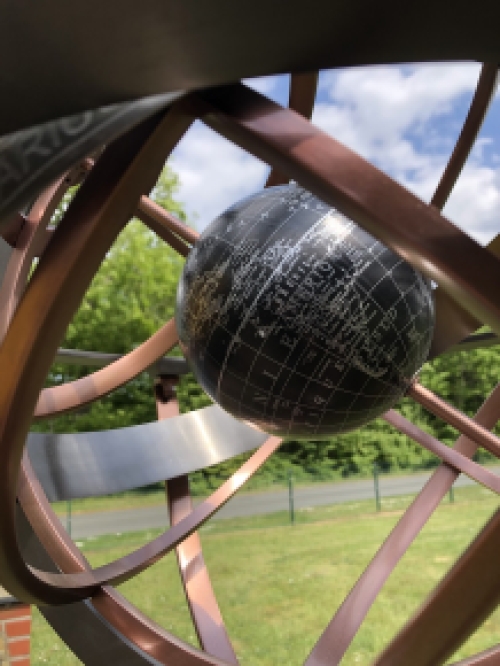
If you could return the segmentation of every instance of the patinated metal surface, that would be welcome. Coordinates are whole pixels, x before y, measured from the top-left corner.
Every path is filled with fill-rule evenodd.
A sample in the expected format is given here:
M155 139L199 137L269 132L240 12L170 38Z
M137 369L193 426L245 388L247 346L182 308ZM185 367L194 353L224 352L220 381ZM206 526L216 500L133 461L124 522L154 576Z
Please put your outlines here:
M497 457L500 457L500 439L487 429L478 424L434 394L423 386L416 380L409 389L408 394L424 407L451 425Z
M492 648L465 660L461 660L460 662L454 662L452 666L495 666L499 663L500 655L500 646L496 646Z
M447 493L459 475L459 470L447 464L442 464L434 473L421 492L407 510L350 592L317 643L306 663L318 666L323 664L338 663L349 646L381 589L398 563ZM500 417L500 385L498 385L475 416L477 422L488 428L493 428ZM478 448L476 444L463 435L457 440L454 448L468 458L472 458Z
M0 156L4 172L2 179L0 206L0 231L5 226L7 232L12 231L11 218L16 210L29 205L34 196L60 174L91 153L138 123L167 106L182 95L177 93L157 96L146 99L95 109L84 109L82 113L54 120L13 133L5 140L0 140Z
M414 617L376 661L377 666L394 666L404 664L411 666L418 666L442 663L449 658L470 634L479 627L497 606L500 601L500 584L496 562L500 546L500 514L498 510L477 537L455 564Z
M157 360L173 348L177 343L178 339L174 321L170 320L145 342L127 355L122 357L98 371L77 380L58 386L43 389L38 397L34 413L34 419L49 418L79 408L101 398L132 379L151 366Z
M4 277L12 252L12 248L4 239L0 238L0 285L2 284Z

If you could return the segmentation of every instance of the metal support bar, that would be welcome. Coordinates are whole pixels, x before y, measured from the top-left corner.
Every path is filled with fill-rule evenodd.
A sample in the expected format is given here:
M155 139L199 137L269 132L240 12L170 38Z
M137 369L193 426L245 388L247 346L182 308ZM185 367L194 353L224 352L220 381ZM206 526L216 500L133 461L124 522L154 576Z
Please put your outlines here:
M122 358L124 355L116 354L60 348L57 353L54 362L77 366L96 367L104 367ZM180 375L187 374L190 370L188 363L184 358L164 357L155 362L148 370L150 374L155 376L162 375Z

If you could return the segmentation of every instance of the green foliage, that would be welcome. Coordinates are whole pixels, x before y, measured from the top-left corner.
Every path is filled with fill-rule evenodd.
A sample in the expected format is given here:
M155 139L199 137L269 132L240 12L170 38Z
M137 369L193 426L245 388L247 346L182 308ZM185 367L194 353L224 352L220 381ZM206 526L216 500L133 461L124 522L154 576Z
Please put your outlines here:
M177 393L181 413L185 413L211 405L212 401L204 391L203 391L191 372L181 378L178 386Z
M124 354L140 345L173 316L177 283L184 261L151 231L137 220L132 220L120 234L97 273L66 333L62 346L67 348ZM48 422L37 424L34 429L54 432L88 431L122 427L156 419L151 377L145 373L80 414L68 414ZM181 205L173 198L178 184L177 176L166 165L153 192L160 204L184 218ZM50 387L88 375L92 368L53 364L46 385ZM58 222L71 198L70 192L53 218ZM173 354L180 354L180 350L173 350Z

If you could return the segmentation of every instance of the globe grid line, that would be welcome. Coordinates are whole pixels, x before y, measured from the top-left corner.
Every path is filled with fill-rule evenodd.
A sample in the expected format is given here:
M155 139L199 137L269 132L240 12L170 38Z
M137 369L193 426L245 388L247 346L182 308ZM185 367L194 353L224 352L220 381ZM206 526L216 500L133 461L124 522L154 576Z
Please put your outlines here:
M282 395L290 378L293 374L303 376L306 380L303 390L298 399L294 404L298 407L302 404L301 399L307 388L313 376L311 374L310 376L304 375L298 371L297 367L300 360L299 358L295 367L290 369L289 378L284 384L278 396L279 399ZM342 357L336 357L334 352L330 350L327 351L325 348L321 348L320 342L315 339L314 344L318 347L320 347L322 352L325 357L327 354L335 360L343 361ZM326 408L318 408L322 410L321 411L318 420L317 424L315 427L314 432L316 432L321 423L323 416L324 412ZM293 416L295 416L295 413L292 414L292 419L289 424L288 431L290 431L293 426ZM342 240L340 238L337 245L336 244L332 250L332 252L336 249L342 244ZM325 367L324 365L319 376L322 376L324 373ZM331 399L331 396L325 401L325 405L329 403ZM326 217L331 216L331 210L327 212ZM291 351L285 360L285 364L290 356L292 352ZM326 257L316 262L320 264L320 261L326 261ZM308 350L307 346L302 355L304 355ZM318 221L318 224L322 222L325 218L322 218L322 219ZM349 287L344 294L346 297L348 292ZM336 389L334 388L332 389L333 393L331 394L332 396ZM273 417L275 416L276 408L273 412ZM326 366L327 368L330 361L328 360ZM274 387L274 383L270 390L271 392ZM318 377L318 374L315 374L314 377ZM342 381L341 377L338 384ZM289 368L285 365L284 367ZM352 228L352 225L349 226Z
M410 313L411 318L408 322L402 329L398 329L392 321L390 324L393 332L400 342L402 347L406 348L405 340L401 337L400 332L404 332L406 328L410 327L414 322L417 316L415 313ZM376 284L367 292L362 283L359 283L358 287L373 304L376 308L381 309L380 303L373 299L371 293L386 277L391 275L392 269L391 269L380 279L379 283ZM393 285L400 293L400 298L391 305L394 307L400 302L402 302L407 310L408 310L407 302L405 296L415 285L418 281L418 277L416 275L415 283L405 292L401 291L397 283L393 280ZM373 260L380 264L381 267L384 268L383 263L382 265L375 256ZM407 350L407 354L404 364L409 355L410 350ZM425 336L419 336L418 342L420 342L422 337L425 339Z
M393 284L400 293L400 297L398 301L394 302L392 306L393 308L401 300L408 310L407 302L404 297L407 292L402 292L396 282L393 280ZM375 307L380 308L380 306L376 301L372 299L371 292L375 289L377 285L375 285L367 292L364 288L363 284L359 282L359 288L364 291L366 296L374 303ZM407 349L403 338L399 335L399 331L394 326L391 322L391 326L395 334L398 338L403 348ZM412 325L417 315L414 314L406 326L400 331L403 332L408 327ZM362 390L369 381L370 377L368 377L357 395L357 397L363 397ZM380 283L387 275L392 276L392 268L381 278ZM415 282L419 281L422 278L415 272ZM385 268L381 263L376 256L372 256L375 261ZM367 249L369 253L373 255L373 248L368 247ZM319 421L318 427L320 426L324 415L322 414ZM425 340L425 335L420 336L419 343L423 340ZM386 383L380 376L378 379L381 383ZM403 366L408 358L408 350L406 358L403 362ZM351 408L356 400L356 396L351 404ZM348 409L344 422L347 419L349 411ZM398 262L394 267L395 268L402 262ZM411 287L407 290L410 291Z
M374 238L374 248L378 244L376 240ZM280 367L284 367L283 364L279 363ZM327 215L331 213L331 211L327 211ZM248 374L246 380L247 382L248 380ZM260 348L261 350L263 345L263 343ZM308 350L307 349L303 351L305 352L304 353ZM288 221L286 218L285 223ZM342 241L339 241L339 245L341 242ZM240 394L243 395L243 392ZM318 221L318 222L319 223L321 220ZM240 402L241 404L241 400L240 398ZM285 256L284 261L286 258ZM251 368L250 371L248 372L251 372ZM226 240L225 238L224 241Z
M391 275L392 268L391 270L381 277L378 283L374 284L372 288L367 292L364 288L362 283L357 284L356 287L358 287L365 292L366 295L375 306L378 309L380 309L380 305L371 297L371 293L378 285L381 282L388 276ZM320 426L324 416L326 410L321 408L317 408L321 410L317 423L315 427L314 432L316 432ZM299 404L301 399L308 387L312 379L313 375L309 376L309 377L299 398ZM367 251L373 256L373 248L378 246L381 244L375 239L372 247L367 247ZM368 378L360 389L360 391L356 393L354 398L352 404L356 401L356 397L362 397L362 389L366 384L369 380ZM408 306L404 298L404 294L394 282L393 283L396 287L400 293L400 300L404 300L403 301L406 307ZM405 349L406 347L397 329L393 329L396 335ZM343 376L338 380L340 384L344 378L350 370L346 364L346 370ZM350 407L345 411L346 415L343 422L345 422L351 412ZM379 262L377 257L373 257L375 261L380 264L381 268L386 268ZM357 340L355 339L352 345L354 349L357 347ZM314 342L315 346L321 347L321 345L316 339ZM339 299L341 295L342 296L346 297L348 293L344 292L339 295ZM409 326L412 324L414 317L413 319L406 325ZM293 419L290 424L289 429L290 430L293 424ZM381 383L385 383L383 379L378 378ZM330 400L335 390L334 388L333 391L328 401ZM339 242L340 247L342 244L342 239ZM383 324L383 318L379 325L379 326ZM398 262L397 266L402 262ZM307 347L303 352L307 351ZM327 350L323 349L323 353ZM297 372L296 367L294 372ZM373 334L377 333L375 330ZM396 304L394 302L393 306Z
M261 352L261 355L281 367L288 369L285 365L276 360L266 356L267 355ZM294 371L297 375L306 379L311 379L310 375L305 375L295 368ZM355 392L344 389L340 389L341 392L354 395L355 397L359 395L359 392ZM245 346L254 352L254 349L246 343L240 340L240 344ZM364 394L370 397L381 397L385 394ZM262 388L252 384L248 379L248 384L262 392ZM385 384L389 387L392 385L386 383L384 379L378 378L378 382ZM225 328L223 324L219 324L220 328L226 330L228 334L233 333ZM300 406L301 403L293 401L289 398L290 403ZM210 356L210 352L206 349L205 354ZM326 388L330 388L328 384L323 384ZM338 413L340 412L337 410L325 410L328 411L334 411ZM242 378L238 375L233 375L239 379ZM344 413L350 410L340 410ZM313 381L320 383L316 378ZM212 358L215 362L218 359ZM233 397L227 394L226 393L227 397ZM308 351L308 347L303 352ZM340 356L338 360L343 360ZM333 388L334 391L339 389ZM315 344L319 347L316 341Z
M259 348L255 350L256 352L253 363L249 369L245 382L246 384L258 358L261 354L265 356L262 352L267 336L265 336ZM283 363L277 362L282 369L290 369L287 362L298 344L298 340L296 340L293 346L288 353ZM297 371L297 367L302 357L306 352L309 349L306 347L297 361L295 367L291 369L292 373ZM269 394L271 395L275 385L282 371L280 370L278 374L275 378L269 390ZM327 212L325 217L319 219L310 232L314 234L314 229L322 223L329 213ZM287 381L283 385L281 390L276 397L277 400L280 400L286 387ZM277 272L279 272L279 268L288 258L286 253L277 268ZM256 297L254 303L254 308L260 295L261 291ZM267 416L268 404L267 402L264 409ZM275 418L276 409L275 407L271 418ZM293 424L293 418L288 428L289 431ZM296 405L296 407L300 405L300 395ZM288 222L290 218L284 220L283 226ZM266 287L268 285L263 285L262 292ZM303 279L306 279L303 274ZM268 279L271 280L272 276Z
M308 381L305 385L302 393L299 400L298 404L300 404L300 400L307 389L310 382L313 381L313 375L306 378ZM321 424L322 419L325 411L327 411L326 408L321 408L321 413L315 431L317 431L317 429ZM326 402L327 405L337 389L337 387L332 388L332 393L330 397ZM354 404L356 397L362 396L361 389L357 392L356 392L353 401ZM346 412L346 419L349 414L351 410L348 408L347 410L343 410ZM372 247L367 247L367 251L372 255ZM315 340L314 345L321 347L319 341ZM396 331L396 334L400 340L403 346L405 346L403 341L400 337ZM371 300L377 308L381 307L375 302L377 301ZM373 247L375 247L380 244L375 240ZM386 383L382 378L378 378L381 383ZM371 296L370 292L365 292L368 297L372 297ZM338 380L338 384L341 384L343 377ZM364 290L363 286L360 282L359 287ZM353 343L353 347L356 347L356 339ZM344 374L344 378L348 371L348 368L346 368L346 372ZM375 289L378 283L373 286L373 289ZM300 374L295 367L294 371ZM384 276L379 280L381 281L386 277ZM323 347L322 351L325 353L326 351ZM369 380L369 377L365 382L366 384ZM343 361L344 359L340 358L339 360ZM401 298L402 298L404 294L401 294ZM380 324L382 326L383 319ZM338 243L341 244L341 241ZM347 296L347 293L344 295Z
M236 245L231 243L227 238L221 238L222 242L223 242L231 246L234 250L241 247L247 239L248 234L251 232L253 226L257 225L257 216L252 224L245 224L245 229L246 233L243 234L240 240ZM207 350L209 344L211 335L218 325L224 327L219 315L218 314L215 320L214 319L214 324L208 335L207 342ZM244 220L239 220L238 223L239 224ZM228 333L232 333L229 330Z
M344 393L355 396L359 393L343 389L337 389ZM302 373L296 370L296 374L301 377L305 379L309 379L309 376ZM369 397L381 397L386 394L365 394ZM249 385L258 390L262 392L262 388L253 384L249 381ZM337 413L344 413L346 410L342 410L339 412L339 410L332 409L326 411L334 411ZM300 403L292 401L291 399L288 399L290 403L300 406ZM279 365L283 365L273 359L268 359ZM242 378L238 375L233 375L237 380ZM327 384L323 384L327 389L331 387ZM229 398L233 396L228 394L224 394ZM206 352L207 356L211 353ZM247 346L246 343L240 343ZM267 358L265 354L261 355ZM323 383L315 380L318 383ZM222 325L221 328L225 328ZM250 346L249 349L253 349ZM384 380L378 380L382 382ZM214 361L217 359L213 359Z
M409 358L408 348L420 349L411 336L430 335L430 328L414 328L422 308L430 307L428 296L412 301L414 311L408 311L408 298L417 299L417 290L428 288L412 271L400 287L395 283L408 270L397 255L392 255L376 239L359 231L359 238L353 235L355 226L334 208L327 206L298 186L268 190L266 206L260 194L257 209L252 198L231 207L202 236L186 266L186 280L180 292L189 302L198 303L198 275L201 266L208 285L203 301L203 338L200 337L201 327L187 304L184 326L196 333L194 343L198 353L218 371L204 388L225 407L244 419L247 404L251 408L248 417L262 410L262 421L273 431L292 436L295 423L315 434L327 434L323 427L326 416L342 413L346 423L352 414L358 426L362 409L367 413L363 390L378 379L378 390L371 390L370 395L381 395L384 386L390 387L384 402L389 408L389 395L402 393L399 379L396 390L391 383L402 371L410 380L413 371L403 370ZM348 365L353 363L359 370L359 383L345 402L345 394L335 390L352 374ZM375 303L381 286L390 282L393 287L391 303L384 308ZM233 219L250 219L252 210L258 223L233 237ZM311 387L319 385L312 380L325 375L322 385L331 385L328 390L307 397ZM304 379L299 392L292 396L290 382L301 375ZM306 213L311 224L299 232L297 222ZM375 271L369 290L357 283ZM392 348L380 346L393 330ZM316 300L311 293L320 279L322 285ZM402 325L397 312L410 312ZM338 367L333 376L327 369L330 363ZM269 230L258 244L261 227ZM230 313L234 310L242 313L237 322ZM250 258L242 252L245 247L253 248ZM235 384L230 392L223 388L228 381ZM269 218L269 211L275 210L279 219ZM343 404L335 408L336 401L344 395ZM346 265L336 264L337 259L345 257ZM319 324L316 330L306 318ZM340 342L348 351L340 353ZM236 359L246 357L243 366Z
M243 318L238 330L233 335L234 342L238 341L238 336L242 329L247 323L249 315L248 313L254 308L257 300L270 283L271 276L264 284L256 296L253 304L252 304ZM227 350L226 357L222 365L218 381L217 391L220 392L220 386L224 372L228 357L232 350L232 342ZM286 225L289 220L294 216L294 210L271 235L269 239L276 233L277 233L281 227ZM279 270L279 266L283 264L287 260L288 252L282 259L278 265L277 270ZM297 251L294 247L289 251L291 256ZM321 220L318 220L317 224L320 224Z
M345 394L349 396L357 396L359 392L355 391L351 391L347 389L337 388L336 391ZM324 388L331 389L331 385L320 381L315 378L314 383L321 384ZM386 393L379 394L363 394L367 397L371 397L376 398L383 397ZM295 371L298 377L305 379L309 379L309 376L302 373L298 371ZM263 389L257 385L252 384L249 380L249 385L258 390L258 391L262 391ZM229 373L236 379L242 379L241 376L235 374L228 370ZM291 399L287 399L293 404L299 406L301 403L295 402ZM334 411L338 413L344 413L345 409L338 412L338 410L326 410L329 411ZM228 393L226 397L231 397ZM264 358L266 356L263 354ZM387 386L392 386L388 384ZM217 359L213 359L214 361Z

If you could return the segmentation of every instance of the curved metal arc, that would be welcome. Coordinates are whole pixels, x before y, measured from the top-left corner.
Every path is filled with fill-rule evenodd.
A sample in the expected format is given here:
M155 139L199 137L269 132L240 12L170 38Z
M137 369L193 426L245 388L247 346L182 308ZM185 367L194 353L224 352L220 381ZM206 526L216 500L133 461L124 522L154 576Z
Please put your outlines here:
M148 225L150 220L155 225L155 229L161 227L175 234L189 244L195 244L199 237L199 233L194 229L185 224L174 215L146 196L142 196L139 202L137 213L140 218L143 214Z
M140 210L135 214L139 220L155 233L166 243L179 254L186 258L192 248L176 235L168 228L164 225L160 224L147 213Z
M339 664L380 591L396 566L432 515L459 475L459 471L444 462L434 473L394 528L347 596L316 644L306 662L306 666L331 666ZM500 418L500 383L493 391L475 416L476 421L485 427L492 429ZM455 443L454 450L471 459L478 449L477 445L462 434Z
M68 171L46 188L35 201L27 216L27 220L39 220L47 228L63 196L67 191L71 187L81 184L95 164L92 160L85 158L78 162Z
M313 113L317 90L319 75L319 71L305 73L292 73L290 78L289 109L297 113L310 120ZM289 177L278 170L273 168L270 173L264 187L268 187L285 184L289 182Z
M284 170L305 187L355 221L437 283L474 316L489 324L496 332L500 331L500 301L496 285L500 278L500 261L439 214L435 208L427 205L360 157L300 117L241 85L233 85L196 94L190 98L193 107L207 125L258 157Z
M36 405L34 416L35 420L54 417L81 407L99 399L131 380L145 370L174 347L178 341L174 321L171 320L145 342L127 355L103 369L80 379L59 386L43 389ZM193 241L197 240L198 234L172 215L143 195L139 202L138 210L148 225L182 254L188 254L189 248L173 233L175 232ZM31 239L26 251L31 257L37 250L39 233ZM92 160L85 160L85 172L93 166ZM51 202L56 201L59 190L49 197ZM22 280L18 279L14 282L16 291ZM67 186L73 184L74 180L70 180L66 177ZM48 195L45 192L42 196L44 203ZM11 291L5 290L10 300ZM78 166L72 173L77 173Z
M62 178L38 197L18 236L3 278L0 287L0 344L4 338L26 284L35 254L35 248L40 238L46 234L46 227L63 191L67 190L66 178Z
M42 487L50 501L59 501L82 497L101 496L144 486L191 473L199 469L220 463L242 453L250 451L263 444L267 435L245 425L225 412L216 404L196 411L151 423L99 432L65 434L61 435L30 433L26 450Z
M127 354L100 352L63 348L59 348L55 358L55 362L72 366L102 368L107 366L114 362L123 358ZM189 373L189 367L187 362L184 358L176 356L164 356L156 361L153 367L150 371L155 373L155 376L170 375L180 376Z
M84 112L76 116L53 118L49 122L11 134L6 141L0 142L0 152L3 163L9 165L9 175L8 179L3 179L2 196L0 200L0 229L5 225L10 226L11 215L32 200L40 190L46 187L77 162L105 144L110 144L113 140L151 116L156 114L180 97L183 93L171 93L126 102L122 104L93 109L86 107ZM20 168L10 166L21 164Z
M464 434L498 458L500 458L500 439L493 433L487 429L482 427L464 414L447 403L417 381L410 384L407 395L412 398L426 409L450 425L458 429L461 434Z
M179 571L192 619L200 644L206 652L229 663L238 666L238 661L225 627L204 559L199 534L195 532L176 547L176 553ZM183 475L166 481L165 489L171 525L177 524L193 510L188 475ZM161 397L158 393L156 401L158 420L170 420L179 414L179 405L175 393L178 377L160 377Z
M159 358L175 347L178 341L173 318L145 342L127 355L106 367L83 378L54 387L43 389L36 406L34 416L35 420L51 418L84 406L103 397L134 378L153 364ZM187 256L190 249L180 238L184 239L187 243L194 243L200 235L146 196L142 196L136 213L141 220L183 256Z
M102 617L125 636L131 642L160 663L165 666L228 666L228 663L194 648L161 628L138 610L112 587L104 586L100 592L92 599L92 604Z
M434 299L436 316L434 333L428 357L429 361L446 352L452 346L460 342L466 338L472 333L482 326L481 322L472 314L462 307L447 293L438 287L434 292ZM496 255L500 257L500 253Z
M424 664L440 665L453 655L456 650L483 622L497 606L500 602L500 588L497 562L500 549L500 510L497 510L491 519L420 608L415 615L378 658L375 662L376 666L420 666Z
M470 460L454 449L448 447L438 440L416 426L394 410L389 410L382 417L385 421L407 436L411 438L425 448L436 455L444 462L465 474L482 485L500 495L500 477L478 464Z
M495 94L498 83L498 65L493 63L485 63L482 67L475 94L461 132L449 161L430 203L441 210L444 206L460 174L474 144ZM436 303L436 321L434 335L429 358L433 358L474 331L481 326L480 322L461 307L447 294L443 294L439 288L435 291Z
M451 156L434 194L431 200L431 204L440 210L444 207L472 149L496 92L499 76L497 63L483 63L475 93L462 129Z
M105 585L119 585L153 564L187 538L219 510L243 485L248 479L280 446L281 440L271 436L240 468L237 472L206 500L198 505L190 514L163 534L139 549L109 564L95 569L91 572L84 572L76 574L56 574L30 569L41 584L38 588L44 596L35 598L35 602L61 603L68 600L88 597L96 593L98 587ZM38 525L31 523L38 535Z
M131 604L113 588L103 587L92 599L61 606L47 606L40 609L48 620L78 656L87 663L96 664L103 663L108 664L110 659L116 658L121 665L124 657L134 657L133 663L150 663L150 659L155 660L154 664L194 666L224 666L222 662L200 652L158 626ZM55 518L54 524L55 530L47 530L42 534L48 550L56 560L60 568L67 573L84 571L90 568L87 562L54 515L30 466L29 461L26 457L23 462L23 482L20 487L20 501L27 508L32 521L38 524L47 514L49 521ZM23 548L28 545L30 564L55 570L55 564L32 530L25 517L20 524ZM81 627L88 622L92 624L95 641L76 644L72 639L81 637ZM123 642L124 638L132 647L132 656ZM134 651L135 647L143 651L141 655Z
M267 0L254 0L250 11L242 12L239 6L216 0L206 5L198 0L185 0L180 5L153 0L145 13L141 4L127 0L108 0L106 11L96 0L85 5L57 3L35 7L26 0L19 0L4 13L0 33L0 61L13 63L3 74L2 91L5 102L0 114L0 135L54 118L165 91L204 88L254 76L364 64L469 60L499 62L500 56L496 28L500 16L496 0L484 0L472 11L467 2L454 3L451 21L449 3L444 0L408 5L403 14L391 0L381 0L374 11L366 11L366 2L347 0L331 3L320 0L289 0L286 13L272 10ZM78 27L70 40L57 29L62 23ZM29 35L30 49L19 49L19 34ZM38 84L20 90L19 81L32 80ZM141 48L129 48L140 34ZM115 16L122 16L118 31ZM40 35L40 25L46 26Z
M127 355L99 370L83 378L54 387L42 389L34 413L35 420L53 417L79 408L103 397L140 374L177 345L178 338L174 320L172 319L163 326L145 342Z
M212 586L209 574L203 555L200 537L196 531L176 547L176 554L181 578L194 626L201 645L206 652L230 664L237 665L239 663L228 635ZM167 481L166 487L171 525L177 524L192 511L193 507L189 489L189 482L188 477L184 476Z
M135 216L150 228L167 243L184 256L188 253L190 249L185 243L192 244L198 239L199 235L196 231L185 224L172 213L160 206L146 195L141 195ZM81 164L86 171L90 171L94 164L94 160L90 158L86 158Z
M38 608L40 612L52 629L69 648L78 661L74 663L96 666L109 666L109 664L118 664L122 666L160 666L160 662L141 650L111 624L104 619L89 599L84 601L62 606L47 606ZM179 656L174 653L171 657L173 664L181 663ZM198 660L193 663L197 666L202 662Z
M7 472L0 489L1 501L5 507L0 516L0 567L5 587L18 598L50 597L52 590L23 564L16 540L14 512L18 472L24 444L39 391L63 333L83 294L110 245L130 216L141 193L151 189L168 153L193 121L179 106L174 106L165 113L148 119L111 145L104 153L75 197L40 261L16 312L0 350L0 364L4 371L0 392L0 448ZM60 590L59 597L68 600L80 596Z
M134 644L161 663L168 666L173 663L188 666L199 666L203 665L222 666L227 663L200 652L186 644L159 627L135 608L112 588L104 585L92 600L92 605L102 617ZM19 499L31 523L36 525L42 542L48 553L63 571L68 572L88 571L88 566L84 558L69 537L51 508L30 465L28 458L24 456L21 481L19 489ZM267 441L268 450L257 465L253 466L250 475L258 469L280 444L275 441ZM90 612L96 620L88 601L81 601L73 606L84 620ZM240 469L232 478L235 486L245 482L250 477ZM225 485L231 485L231 480ZM62 607L61 612L66 612Z
M13 248L16 244L23 227L26 222L25 216L20 213L15 213L8 219L4 221L0 233L0 237Z
M18 233L10 260L0 285L0 344L4 337L27 282L34 258L42 254L49 238L47 228L61 198L70 187L81 182L86 176L92 165L89 161L85 160L75 166L66 174L41 193L35 201L27 217L23 219L23 224Z
M13 251L12 247L4 240L0 237L0 289L9 263L11 259Z

